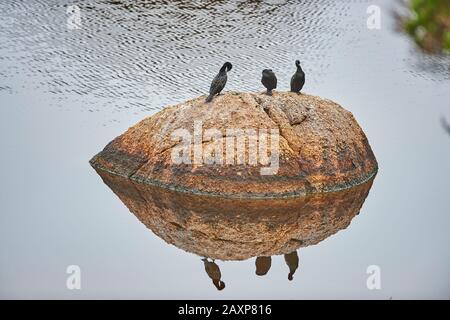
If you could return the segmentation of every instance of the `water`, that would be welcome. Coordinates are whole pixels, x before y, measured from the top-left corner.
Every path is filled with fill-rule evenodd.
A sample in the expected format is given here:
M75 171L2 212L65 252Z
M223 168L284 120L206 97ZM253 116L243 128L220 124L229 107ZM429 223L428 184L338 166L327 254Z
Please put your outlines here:
M80 1L82 29L68 30L66 9L71 1L7 1L0 2L0 139L1 143L0 296L4 298L375 298L450 298L449 249L450 136L441 125L441 116L450 121L450 72L447 58L421 55L407 37L395 31L390 1L160 1ZM200 257L167 244L141 223L111 191L89 165L88 160L113 138L144 117L154 113L164 107L207 92L211 80L224 61L229 60L234 66L229 75L228 90L261 90L260 71L270 67L276 72L281 90L286 89L297 58L301 60L307 76L306 92L336 101L352 112L366 133L379 163L380 170L359 215L352 219L350 226L319 243L299 250L299 267L292 282L287 280L287 268L283 256L273 256L271 269L265 277L255 276L255 259L240 261L217 261L228 287L221 291L216 290L206 274ZM366 8L374 3L382 8L382 30L368 30ZM80 265L82 272L82 290L67 290L67 265ZM376 264L381 268L382 290L367 290L367 268Z

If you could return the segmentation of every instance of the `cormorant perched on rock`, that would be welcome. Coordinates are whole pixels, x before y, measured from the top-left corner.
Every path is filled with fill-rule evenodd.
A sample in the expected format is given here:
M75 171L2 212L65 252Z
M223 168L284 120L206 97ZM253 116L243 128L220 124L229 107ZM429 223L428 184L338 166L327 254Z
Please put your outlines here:
M288 266L290 271L288 275L288 278L290 281L293 280L293 276L298 267L299 261L299 259L296 251L294 251L292 252L284 255L285 260Z
M256 268L256 275L261 276L265 275L270 270L271 266L271 259L270 255L269 257L260 256L262 257L257 257L255 262Z
M225 287L225 283L219 279L221 279L221 273L219 267L214 261L210 261L209 262L207 258L202 259L203 263L204 261L205 270L208 275L212 280L213 283L218 290L223 290Z
M210 87L209 95L206 99L206 102L210 102L213 100L214 96L220 94L220 93L224 88L226 84L227 80L227 72L231 70L233 65L229 62L225 62L218 73L213 80Z
M266 87L268 96L269 95L272 95L272 90L276 88L277 86L277 79L274 72L270 69L264 69L262 72L262 76L261 83Z
M300 93L305 83L305 74L300 65L300 61L296 60L295 62L297 69L293 76L292 76L290 85L291 87L291 92L293 92Z

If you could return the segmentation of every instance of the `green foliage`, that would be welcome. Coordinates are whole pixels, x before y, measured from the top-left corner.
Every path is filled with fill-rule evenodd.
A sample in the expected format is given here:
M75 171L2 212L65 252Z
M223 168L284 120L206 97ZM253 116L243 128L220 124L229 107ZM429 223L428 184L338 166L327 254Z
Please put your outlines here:
M405 30L412 36L420 47L426 51L435 53L444 52L450 52L450 0L411 0L410 2L411 16L404 21Z

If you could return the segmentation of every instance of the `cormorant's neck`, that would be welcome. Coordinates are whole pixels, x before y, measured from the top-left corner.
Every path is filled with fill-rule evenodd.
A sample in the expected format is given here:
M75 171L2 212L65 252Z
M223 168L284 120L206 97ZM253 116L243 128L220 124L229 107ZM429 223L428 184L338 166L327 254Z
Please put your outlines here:
M220 72L221 73L226 73L227 71L227 66L225 65L221 67Z
M297 71L299 72L303 72L302 68L299 64L297 67Z

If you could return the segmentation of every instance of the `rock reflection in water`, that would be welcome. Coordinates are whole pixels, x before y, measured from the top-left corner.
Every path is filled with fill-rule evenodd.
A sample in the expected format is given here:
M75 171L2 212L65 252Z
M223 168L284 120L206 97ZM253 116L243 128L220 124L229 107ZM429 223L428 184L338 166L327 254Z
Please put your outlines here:
M339 231L348 227L351 221L359 212L370 190L373 180L353 188L338 192L304 197L265 200L233 199L195 195L167 190L152 186L140 184L128 179L98 171L103 180L137 218L154 233L168 243L188 252L196 254L202 258L206 272L217 289L221 290L225 287L219 267L215 260L244 260L256 257L255 266L257 275L266 275L271 266L271 255L283 255L289 270L287 277L291 281L299 265L298 249L316 244Z

